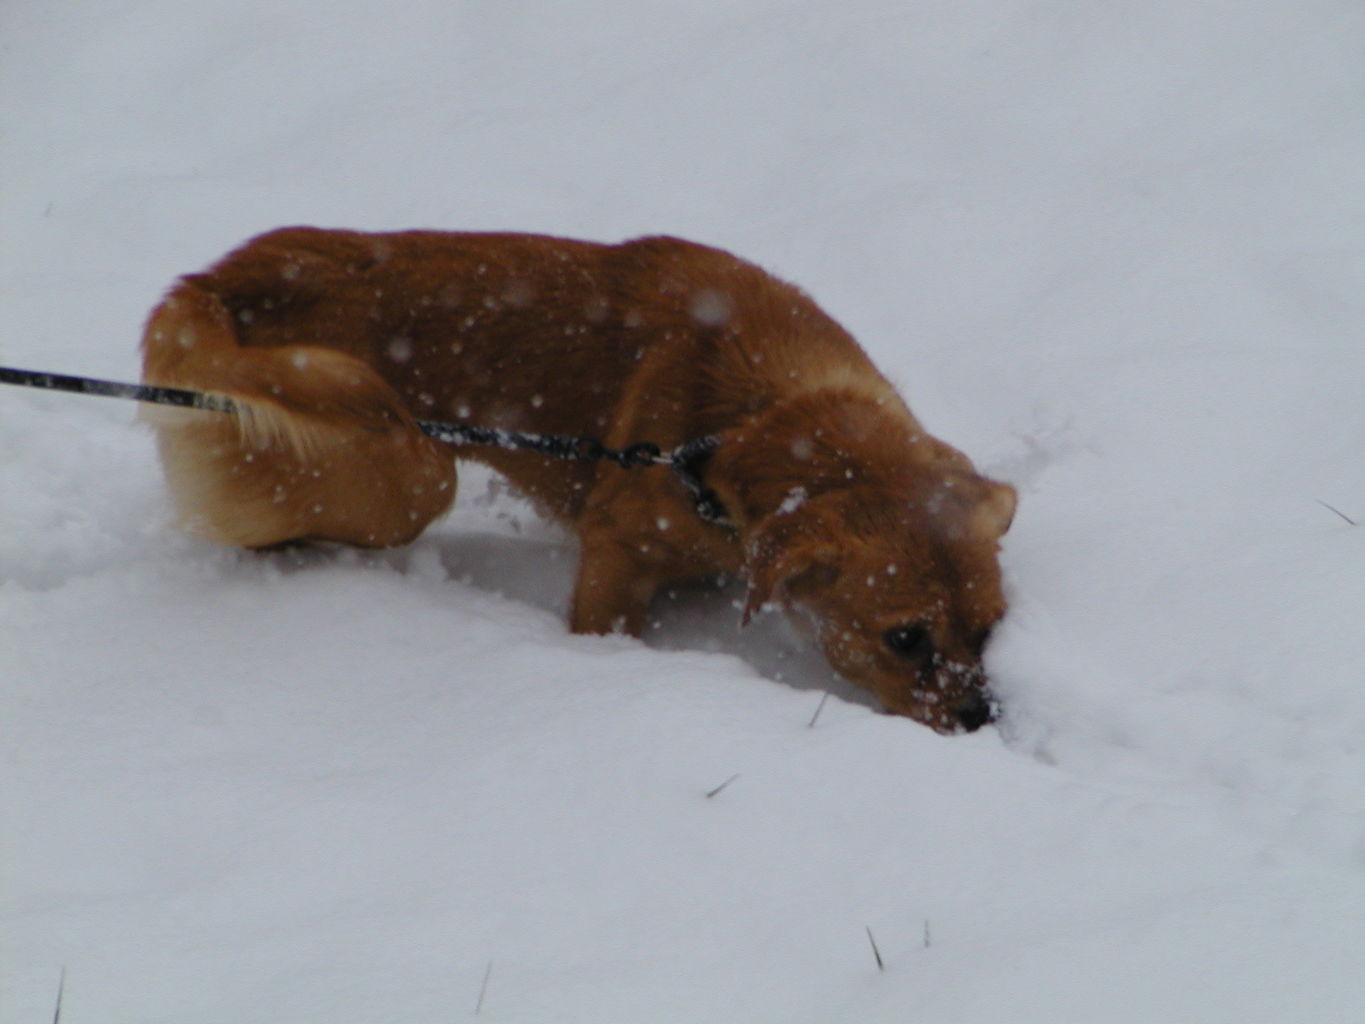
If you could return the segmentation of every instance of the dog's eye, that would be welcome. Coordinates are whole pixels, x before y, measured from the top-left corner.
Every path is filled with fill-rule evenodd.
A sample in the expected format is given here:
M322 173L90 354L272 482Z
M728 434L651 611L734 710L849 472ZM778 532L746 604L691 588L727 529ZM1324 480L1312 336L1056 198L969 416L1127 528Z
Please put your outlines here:
M932 643L928 631L923 625L911 624L890 628L884 635L884 643L892 651L899 655L907 657L920 657L928 655L932 650Z

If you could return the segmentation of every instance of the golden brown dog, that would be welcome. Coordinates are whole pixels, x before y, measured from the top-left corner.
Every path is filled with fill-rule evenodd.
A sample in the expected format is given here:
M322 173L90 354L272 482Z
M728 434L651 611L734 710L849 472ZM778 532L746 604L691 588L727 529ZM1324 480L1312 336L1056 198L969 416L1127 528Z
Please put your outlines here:
M874 692L887 708L946 732L975 729L992 718L980 657L989 632L1005 610L996 551L1016 506L1014 489L978 475L964 455L927 434L853 339L802 292L726 252L666 237L606 245L529 235L420 232L378 234L290 227L254 239L205 272L182 278L149 318L143 343L145 381L225 393L237 402L237 415L182 411L153 415L170 489L186 529L216 541L253 548L312 538L376 547L407 543L450 506L455 490L454 455L492 465L547 512L572 525L582 544L570 622L575 632L641 632L653 593L671 580L743 572L750 587L745 619L772 600L810 613L828 660L847 679ZM701 473L728 513L729 526L705 522L671 470L569 462L498 448L454 448L423 435L415 419L456 421L523 431L595 437L616 448L647 439L666 448L709 434L721 442Z

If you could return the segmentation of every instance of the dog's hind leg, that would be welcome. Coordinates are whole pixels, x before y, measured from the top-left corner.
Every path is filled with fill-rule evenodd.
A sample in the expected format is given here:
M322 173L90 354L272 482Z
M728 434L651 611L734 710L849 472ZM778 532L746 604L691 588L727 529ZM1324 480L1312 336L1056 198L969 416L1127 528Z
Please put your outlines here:
M408 543L449 507L455 493L455 469L448 450L422 433L395 391L364 362L340 352L317 346L242 346L233 317L216 296L190 282L181 282L151 315L143 338L143 378L150 383L193 388L230 396L238 410L232 414L148 406L143 417L156 429L163 468L181 524L189 532L217 542L246 547L264 547L294 540L333 540L370 548Z

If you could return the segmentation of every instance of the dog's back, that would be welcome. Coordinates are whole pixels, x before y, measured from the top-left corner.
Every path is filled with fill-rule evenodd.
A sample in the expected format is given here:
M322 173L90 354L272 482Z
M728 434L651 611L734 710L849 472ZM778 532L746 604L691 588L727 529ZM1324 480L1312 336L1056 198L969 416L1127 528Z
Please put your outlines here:
M851 338L801 292L728 253L676 239L652 238L612 246L531 235L424 232L380 234L289 227L254 239L205 272L186 276L153 313L143 338L145 380L231 394L246 410L236 423L189 414L154 413L172 491L186 525L211 539L255 547L308 536L379 546L406 542L445 508L454 492L448 453L416 433L413 418L472 423L511 430L598 437L615 446L648 440L665 447L730 428L784 395L832 385L859 387L904 407ZM492 464L550 512L569 519L579 513L596 469L498 449L461 452Z

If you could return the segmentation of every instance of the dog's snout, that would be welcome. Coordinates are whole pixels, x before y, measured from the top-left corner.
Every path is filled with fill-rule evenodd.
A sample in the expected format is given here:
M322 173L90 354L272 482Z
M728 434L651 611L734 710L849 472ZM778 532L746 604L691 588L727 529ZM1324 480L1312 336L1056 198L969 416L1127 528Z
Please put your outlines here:
M966 732L973 732L994 721L995 717L994 709L988 696L983 693L976 693L956 711L959 724Z

